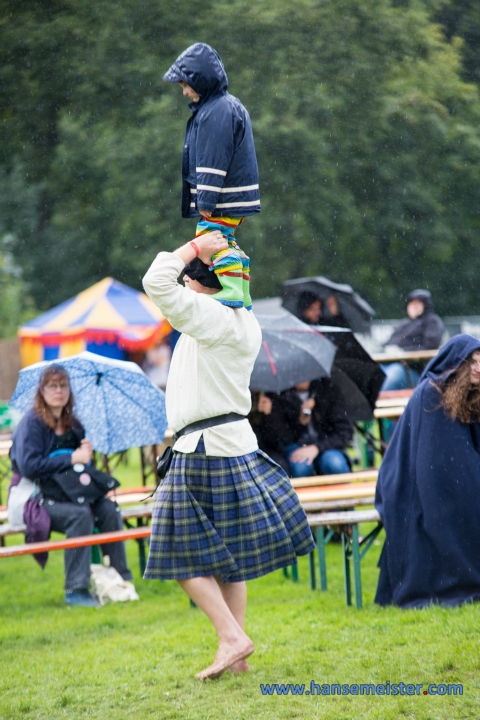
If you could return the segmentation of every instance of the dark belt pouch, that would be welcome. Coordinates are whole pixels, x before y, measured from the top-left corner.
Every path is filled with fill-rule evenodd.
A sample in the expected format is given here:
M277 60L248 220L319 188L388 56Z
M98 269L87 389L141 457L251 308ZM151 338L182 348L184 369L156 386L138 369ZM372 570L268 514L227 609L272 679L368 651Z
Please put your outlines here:
M197 431L236 421L244 420L245 416L233 412L194 422L184 427L174 435L174 440ZM160 480L164 480L173 459L173 451L172 447L167 447L158 459L157 474Z

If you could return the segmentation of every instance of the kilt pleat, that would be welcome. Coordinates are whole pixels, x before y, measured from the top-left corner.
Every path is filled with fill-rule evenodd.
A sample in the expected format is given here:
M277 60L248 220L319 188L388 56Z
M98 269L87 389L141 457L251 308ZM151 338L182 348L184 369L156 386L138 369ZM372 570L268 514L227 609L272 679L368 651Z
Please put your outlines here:
M279 568L295 564L297 556L311 552L315 546L305 515L297 496L283 470L260 450L240 457L218 457L206 456L202 438L194 453L186 454L175 452L170 470L155 494L152 516L152 530L149 556L144 577L148 579L184 579L201 576L220 575L223 582L233 582L256 578Z

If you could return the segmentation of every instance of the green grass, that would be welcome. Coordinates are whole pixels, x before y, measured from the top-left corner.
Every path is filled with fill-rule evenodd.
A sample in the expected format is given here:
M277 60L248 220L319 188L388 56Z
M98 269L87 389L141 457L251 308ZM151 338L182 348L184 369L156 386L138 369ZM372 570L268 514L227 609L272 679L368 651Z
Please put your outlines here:
M299 584L283 577L280 571L250 583L246 628L256 645L251 675L239 677L226 673L220 680L200 685L193 675L211 661L217 646L211 626L199 610L190 608L186 597L174 582L144 581L138 578L138 562L135 542L129 542L128 552L141 600L135 603L111 605L99 609L65 608L63 601L63 554L53 552L43 573L30 557L6 559L0 562L0 720L44 720L96 718L103 720L179 719L184 720L317 719L340 720L397 719L434 720L480 717L479 605L447 610L436 607L416 612L379 608L373 604L380 544L374 546L363 562L364 609L347 608L344 603L340 547L328 547L328 592L310 591L306 558L301 559ZM381 683L386 681L420 683L464 683L464 696L425 697L421 696L350 697L262 696L259 683L309 683L312 679L317 683Z
M119 463L116 467L111 469L111 473L121 484L121 488L139 486L143 483L142 482L140 450L140 448L132 448L127 454ZM153 479L149 479L147 483L155 485Z
M130 564L135 573L140 602L107 606L97 610L65 607L63 600L63 553L51 553L44 573L30 557L5 559L0 562L0 720L47 720L95 718L103 720L210 720L289 719L368 720L480 718L480 605L447 610L436 607L420 611L379 608L372 603L378 574L376 567L381 544L378 540L363 562L364 609L347 608L344 603L341 551L337 545L327 547L329 592L310 591L306 558L300 560L300 583L294 583L278 572L249 583L247 630L256 644L251 675L236 678L227 672L220 680L202 685L193 676L211 661L216 649L215 632L199 610L190 608L187 598L174 582L142 581L138 576L138 556L135 542L127 543ZM310 683L325 684L402 682L417 684L463 683L464 696L425 696L262 696L259 683ZM140 484L139 451L130 451L127 462L114 472L124 487ZM24 540L10 537L9 544Z

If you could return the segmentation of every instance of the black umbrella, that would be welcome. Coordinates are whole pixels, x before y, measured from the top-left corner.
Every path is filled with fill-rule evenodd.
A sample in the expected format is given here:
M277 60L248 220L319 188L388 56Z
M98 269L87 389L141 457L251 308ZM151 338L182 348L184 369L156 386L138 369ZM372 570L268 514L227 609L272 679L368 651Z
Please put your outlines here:
M372 420L376 401L385 376L379 365L372 359L350 330L326 326L308 326L302 323L302 327L307 327L317 330L334 344L337 349L331 373L332 380L341 388L344 394L350 419L354 422ZM281 306L280 298L270 298L253 302L253 311L259 315L270 315L262 320L270 323L275 319L293 317Z
M277 315L257 316L262 332L262 345L253 370L250 385L251 389L267 392L279 392L292 387L299 383L331 375L330 374L336 350L334 344L316 329L303 323L288 313Z
M337 300L340 315L344 322L339 322L338 325L346 325L355 332L368 332L370 328L370 322L375 313L369 304L353 291L350 285L335 283L322 276L295 279L282 283L282 304L284 308L299 318L299 302L303 293L308 292L322 301L323 305L322 311L328 325L335 325L335 316L329 316L326 299L333 294Z
M372 420L376 401L385 377L383 370L369 355L357 340L352 332L344 329L325 326L310 326L320 332L336 346L337 350L331 375L332 379L342 390L346 399L349 416L352 422Z

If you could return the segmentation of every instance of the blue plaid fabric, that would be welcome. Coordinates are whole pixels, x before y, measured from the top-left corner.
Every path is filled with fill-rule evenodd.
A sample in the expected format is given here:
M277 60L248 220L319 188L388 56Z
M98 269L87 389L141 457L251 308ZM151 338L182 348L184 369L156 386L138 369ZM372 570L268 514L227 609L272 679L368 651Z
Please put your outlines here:
M149 557L144 578L149 579L184 579L201 576L220 575L223 582L233 582L256 578L279 568L295 564L297 556L310 553L315 546L305 515L298 498L283 470L261 451L238 457L218 457L206 456L202 438L194 453L186 454L175 452L170 470L155 494L152 518L152 531Z

